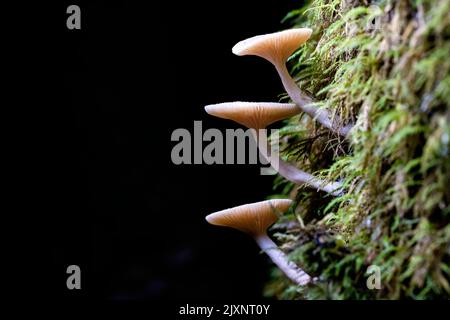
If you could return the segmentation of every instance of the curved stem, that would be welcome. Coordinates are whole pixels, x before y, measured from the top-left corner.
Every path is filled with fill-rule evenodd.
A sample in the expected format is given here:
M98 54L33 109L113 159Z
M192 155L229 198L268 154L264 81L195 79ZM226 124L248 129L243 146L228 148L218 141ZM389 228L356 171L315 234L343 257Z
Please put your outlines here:
M260 153L271 165L278 173L286 179L297 184L307 184L317 189L319 189L336 196L341 195L339 190L343 184L337 182L328 183L323 180L319 179L312 175L299 169L295 166L283 160L279 157L278 153L274 154L269 151L266 132L261 132L261 130L252 130L253 136L258 146Z
M255 236L255 240L259 246L271 259L279 268L285 275L295 283L299 285L305 285L311 282L311 278L306 272L301 269L293 262L288 260L288 258L266 234Z
M278 63L274 64L277 71L280 77L284 87L289 96L300 109L315 119L324 126L337 133L344 137L348 134L352 127L352 125L348 125L339 129L334 126L328 111L323 109L319 109L310 105L313 102L311 98L301 91L297 84L290 75L285 64L286 63Z

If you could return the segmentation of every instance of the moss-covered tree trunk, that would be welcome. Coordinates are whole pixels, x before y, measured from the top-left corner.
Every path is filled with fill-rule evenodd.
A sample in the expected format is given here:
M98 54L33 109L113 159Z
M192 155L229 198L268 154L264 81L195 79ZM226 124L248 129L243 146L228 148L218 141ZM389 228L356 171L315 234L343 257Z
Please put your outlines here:
M337 198L289 183L278 177L276 181L276 192L294 197L298 203L296 210L273 227L278 241L294 261L319 278L318 282L302 288L292 286L276 269L265 293L286 299L348 299L449 298L450 294L450 187L450 0L384 1L314 0L301 9L292 12L286 17L296 26L312 27L314 36L290 58L290 69L300 87L310 92L317 102L317 106L329 108L346 123L355 123L348 140L335 135L307 116L293 117L281 130L284 156L298 163L299 167L331 181L342 180L346 191ZM381 289L368 289L368 269L370 265L379 266Z

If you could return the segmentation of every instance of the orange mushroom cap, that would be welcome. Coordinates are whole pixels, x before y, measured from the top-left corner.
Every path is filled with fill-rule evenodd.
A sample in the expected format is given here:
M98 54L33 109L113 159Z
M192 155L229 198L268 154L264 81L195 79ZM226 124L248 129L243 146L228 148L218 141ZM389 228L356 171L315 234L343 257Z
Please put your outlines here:
M278 218L277 211L285 213L292 204L292 200L288 199L273 199L244 205L243 205L213 213L207 216L206 219L209 223L214 225L230 227L252 235L257 235L266 234L267 228L273 224Z
M275 64L281 63L285 63L290 56L304 43L309 39L312 33L312 29L308 28L296 28L269 34L259 35L239 42L232 48L232 52L238 56L249 55L254 55L259 56Z
M209 114L220 118L229 119L241 124L248 128L257 129L262 129L275 122L281 120L291 117L297 114L301 111L295 104L281 103L251 102L232 102L228 103L224 103L209 105L205 107L205 111Z

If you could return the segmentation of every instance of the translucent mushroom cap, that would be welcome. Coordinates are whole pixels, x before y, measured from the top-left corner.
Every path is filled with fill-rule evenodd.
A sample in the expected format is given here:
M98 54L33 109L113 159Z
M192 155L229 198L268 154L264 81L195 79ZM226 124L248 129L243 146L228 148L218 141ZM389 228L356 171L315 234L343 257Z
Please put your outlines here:
M205 111L209 114L217 117L232 120L249 128L256 129L262 129L275 122L281 120L291 117L299 113L300 109L295 104L281 103L251 102L231 102L229 103L224 103L209 105L205 107Z
M232 52L238 56L249 55L254 55L259 56L269 61L274 64L283 63L304 43L309 39L312 33L312 29L308 28L296 28L274 33L256 36L239 42L232 48Z
M273 199L255 203L243 205L213 213L207 216L206 219L210 224L214 225L230 227L252 235L258 235L265 234L269 226L270 226L278 219L277 212L285 212L292 205L292 200L288 199Z

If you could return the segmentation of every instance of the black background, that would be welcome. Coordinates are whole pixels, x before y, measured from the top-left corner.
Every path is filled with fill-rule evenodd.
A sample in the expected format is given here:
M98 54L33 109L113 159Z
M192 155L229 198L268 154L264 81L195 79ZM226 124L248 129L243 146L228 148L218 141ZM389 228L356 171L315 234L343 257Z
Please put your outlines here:
M45 37L50 41L35 49L44 57L38 79L51 78L39 93L46 103L39 109L39 130L36 134L40 142L34 161L39 164L35 181L39 200L39 239L46 240L37 251L50 258L43 258L45 291L41 287L40 296L97 299L142 299L165 298L182 300L262 299L262 288L269 278L270 265L250 237L239 232L208 225L203 218L209 213L236 205L263 200L272 193L273 176L259 176L259 166L229 165L174 165L171 161L171 132L177 128L185 128L192 132L194 120L203 120L203 128L239 128L234 123L209 116L202 110L206 104L238 100L257 101L276 101L283 88L273 68L268 62L256 57L235 57L230 50L236 42L254 35L273 32L290 27L279 22L286 13L301 6L301 1L228 0L224 1L135 1L88 1L62 2L47 12L52 32ZM66 287L66 267L72 264L80 265L82 273L82 289L69 291ZM81 7L81 30L67 30L66 25L66 7L74 3Z
M56 311L60 318L80 312L80 316L109 315L125 318L138 314L151 318L180 318L178 311L188 302L222 308L224 303L260 304L262 286L268 279L269 265L251 238L236 231L209 226L203 217L213 211L248 202L261 200L271 193L272 177L260 177L258 166L174 166L170 162L171 131L179 127L192 128L193 120L203 120L204 127L235 128L233 123L207 116L203 110L204 104L236 100L274 101L282 89L273 68L266 62L254 57L234 57L230 51L236 42L250 36L287 28L278 23L286 12L301 5L300 1L231 0L211 3L165 1L156 5L114 1L18 2L15 11L3 10L6 22L3 52L15 55L3 59L4 66L14 72L3 75L8 84L17 85L11 100L3 99L3 122L8 131L4 134L2 158L13 162L4 164L5 177L3 194L5 201L2 212L2 235L6 236L2 246L2 288L8 305L10 300L21 302L14 312ZM382 301L355 302L311 301L267 301L272 307L267 318L276 319L326 315L334 318L392 314L398 306L402 313L423 318L431 310L448 305L432 301L422 303ZM66 287L66 267L76 263L82 268L82 289L69 291ZM76 3L82 8L82 30L66 30L67 6ZM117 303L118 299L165 299L154 303Z

